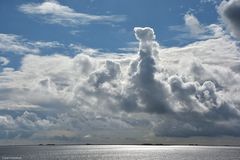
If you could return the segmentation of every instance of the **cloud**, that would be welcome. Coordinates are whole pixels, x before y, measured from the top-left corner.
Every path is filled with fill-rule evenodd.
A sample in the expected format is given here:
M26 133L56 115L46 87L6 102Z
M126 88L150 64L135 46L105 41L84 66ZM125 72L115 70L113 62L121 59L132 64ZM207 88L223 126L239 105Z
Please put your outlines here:
M42 48L56 48L63 47L63 44L60 43L55 41L51 42L41 41L30 41L21 37L21 36L13 34L6 34L0 33L0 52L9 52L17 54L30 54L28 53L34 54L38 54Z
M219 3L221 0L201 0L200 2L204 4L206 3L210 3L215 4Z
M0 116L0 125L1 129L4 129L2 130L7 129L11 129L15 128L15 124L13 118L10 116Z
M20 68L16 70L9 68L4 69L0 74L0 112L0 127L5 131L0 134L2 139L6 138L8 129L8 137L15 139L33 139L54 141L73 142L115 143L127 142L131 139L133 143L142 143L150 133L152 142L162 137L193 137L204 136L208 137L223 136L240 136L240 103L238 95L240 94L240 73L238 68L240 64L239 55L239 49L236 41L224 35L218 38L198 41L183 47L161 48L155 39L156 36L153 29L148 27L143 28L137 27L134 30L136 38L139 42L138 52L134 54L113 54L93 52L90 54L84 50L79 50L78 54L72 57L65 55L40 55L28 54L24 55ZM86 139L85 135L92 135Z
M25 40L20 37L20 36L12 34L2 34L1 32L0 37L0 48L1 52L12 52L20 54L29 53L39 53L39 51L38 49L33 47L29 45L24 43Z
M128 45L127 46L123 48L118 48L119 51L125 53L129 53L127 54L132 53L136 53L138 50L138 42L130 42L126 44Z
M0 57L0 65L3 66L7 65L10 61L6 58L4 57Z
M33 42L30 42L28 43L34 46L34 47L41 48L55 48L64 47L64 45L56 41L49 42L41 41L37 41Z
M161 113L168 112L171 110L168 105L167 98L166 99L167 90L162 82L156 81L154 75L156 71L155 65L155 61L153 57L154 47L152 46L156 45L155 41L155 35L153 29L148 27L144 28L135 27L134 29L136 38L139 40L139 58L136 63L137 67L135 68L136 70L131 79L130 86L132 87L126 87L130 90L125 92L128 94L125 96L123 104L128 104L128 103L136 105L136 110L144 110L147 112L154 112ZM125 110L129 106L124 106ZM135 102L130 102L135 99ZM130 106L131 109L134 106ZM135 98L133 99L132 94Z
M238 38L239 38L240 34L240 29L239 31L240 23L240 5L240 1L238 0L228 0L230 1L223 0L219 6L218 7L218 11L223 21L224 22L231 33L232 35Z
M194 40L205 40L209 39L222 37L225 33L221 26L217 24L204 25L200 23L196 16L195 16L191 13L187 12L184 16L183 18L184 22L184 25L179 25L171 26L170 25L169 30L179 32L179 33L175 38L175 40L177 40L181 42L184 41L191 39Z
M188 30L189 28L191 34L194 35L198 35L203 33L206 32L204 28L200 23L198 20L193 14L188 13L184 15L184 19L186 27L188 27Z
M134 28L135 34L135 35L137 39L138 40L142 43L143 42L151 41L155 40L155 35L153 29L149 27L142 28L140 27L136 27Z
M39 16L44 19L45 22L52 24L59 24L65 26L71 26L86 25L92 23L111 23L120 22L125 20L125 16L115 15L104 15L98 16L100 15L94 15L83 13L77 12L73 9L67 6L63 5L56 1L46 1L42 3L34 3L24 4L19 7L20 11L26 14Z
M100 50L99 49L95 49L84 46L80 44L69 44L69 46L68 47L73 50L77 53L82 53L92 55L93 54L100 53Z

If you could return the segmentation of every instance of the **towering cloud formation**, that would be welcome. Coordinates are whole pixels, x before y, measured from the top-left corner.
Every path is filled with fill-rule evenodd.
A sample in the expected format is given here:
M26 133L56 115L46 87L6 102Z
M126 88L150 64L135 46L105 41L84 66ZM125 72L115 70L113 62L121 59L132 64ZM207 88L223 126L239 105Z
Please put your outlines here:
M238 95L240 94L240 72L236 69L240 62L237 56L239 53L238 48L234 41L225 37L197 42L181 48L161 48L155 40L155 35L152 28L134 28L136 38L139 42L139 49L138 54L130 55L87 55L82 53L72 57L56 55L52 56L26 55L23 60L20 70L16 71L6 67L0 75L0 101L1 105L0 126L2 130L1 138L13 138L26 137L32 139L47 139L68 141L75 140L86 143L86 137L94 143L113 142L123 143L132 139L131 143L143 141L144 137L155 139L162 136L173 137L214 136L240 136L240 103Z
M136 38L139 40L139 58L136 63L137 67L135 72L131 78L130 79L130 85L132 85L127 92L129 94L134 95L136 101L133 103L138 106L137 108L147 112L160 113L164 113L170 111L166 97L167 90L162 82L158 81L156 81L155 76L156 70L155 65L155 61L153 57L153 53L156 46L155 37L155 35L153 29L147 27L145 28L141 28L137 27L135 28L134 29ZM130 96L126 96L130 98L132 97Z

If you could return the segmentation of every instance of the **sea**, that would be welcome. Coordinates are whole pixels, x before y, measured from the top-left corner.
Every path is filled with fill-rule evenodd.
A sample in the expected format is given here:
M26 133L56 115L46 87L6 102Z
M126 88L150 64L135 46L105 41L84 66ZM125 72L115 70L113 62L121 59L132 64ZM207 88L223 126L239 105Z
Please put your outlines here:
M54 146L0 146L0 155L2 160L240 160L240 147L220 146L169 146L135 145L58 145Z

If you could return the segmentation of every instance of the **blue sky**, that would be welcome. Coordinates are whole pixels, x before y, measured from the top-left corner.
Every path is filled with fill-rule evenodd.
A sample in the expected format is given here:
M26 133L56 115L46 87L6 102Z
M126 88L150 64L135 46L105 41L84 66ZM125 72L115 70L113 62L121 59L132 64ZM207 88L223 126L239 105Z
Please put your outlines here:
M61 0L37 1L1 0L0 5L0 143L5 144L67 143L135 143L188 143L211 144L239 144L240 130L240 66L239 51L240 25L239 21L240 0L170 0L166 1L152 0L73 0L65 1Z
M83 0L59 1L59 4L70 7L76 12L84 13L94 15L120 15L125 16L125 20L116 23L112 22L108 24L103 24L100 22L97 24L89 24L85 25L77 24L70 26L65 26L57 24L50 24L46 23L37 16L25 14L19 10L19 6L23 5L25 1L18 1L15 0L11 1L1 1L1 14L0 19L2 23L0 29L2 33L13 34L19 35L31 41L58 41L64 44L77 43L93 48L101 48L106 50L115 51L119 48L126 47L127 43L135 40L132 31L135 26L148 26L154 28L159 42L165 46L177 46L182 43L173 38L180 33L169 30L169 26L184 25L184 15L188 12L193 13L198 18L201 23L206 25L218 22L218 14L216 13L215 4L211 2L207 2L182 0L183 1L174 0L163 2L155 0L147 1L140 1L136 0L128 1L112 1L108 0L98 1ZM76 34L72 36L71 31ZM41 1L32 1L38 3Z
M66 46L64 47L55 47L52 49L46 48L39 54L53 54L55 53L75 55L75 52L68 47L70 44L74 44L84 46L109 52L122 52L118 49L129 47L129 43L136 41L132 31L135 26L148 26L154 28L157 36L158 34L157 40L161 45L169 47L172 46L181 46L197 40L189 35L185 36L179 39L178 36L182 34L181 30L188 33L190 31L182 29L185 27L184 16L186 13L190 13L197 17L203 25L207 25L220 22L219 21L215 5L221 1L195 1L181 0L183 1L174 0L163 2L157 0L145 1L134 0L132 1L115 1L105 0L101 1L89 0L84 0L58 1L58 4L72 9L77 13L83 13L91 15L110 15L122 16L123 20L116 22L111 22L107 23L99 21L99 22L87 24L68 24L68 22L60 24L58 23L50 23L40 17L45 15L28 14L21 11L20 7L28 2L14 0L12 1L1 1L0 18L2 24L0 28L1 33L17 35L28 41L42 41L49 42L56 41ZM18 68L22 56L16 55L0 53L8 58L13 59L9 65L14 68ZM175 26L179 26L180 30L171 30ZM40 5L41 1L31 1L31 3L37 3Z

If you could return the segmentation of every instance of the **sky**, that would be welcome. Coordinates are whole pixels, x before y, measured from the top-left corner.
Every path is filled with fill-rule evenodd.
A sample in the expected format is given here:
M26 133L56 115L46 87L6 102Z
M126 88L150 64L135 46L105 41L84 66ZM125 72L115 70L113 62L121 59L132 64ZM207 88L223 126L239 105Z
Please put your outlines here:
M68 143L83 144L87 143L98 144L140 144L144 143L185 144L192 144L240 145L240 51L239 44L240 34L240 0L170 0L166 1L152 0L71 0L67 1L59 0L49 0L45 1L37 0L26 1L10 0L0 0L0 141L1 145L11 144Z

